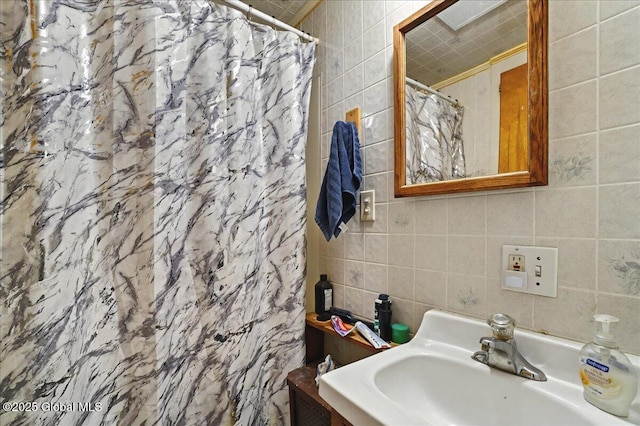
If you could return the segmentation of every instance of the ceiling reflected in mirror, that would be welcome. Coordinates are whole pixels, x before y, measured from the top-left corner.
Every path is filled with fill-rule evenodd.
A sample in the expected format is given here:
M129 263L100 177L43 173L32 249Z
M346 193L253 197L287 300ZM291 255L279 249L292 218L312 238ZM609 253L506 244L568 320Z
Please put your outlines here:
M527 42L527 1L506 1L491 2L475 1L461 1L454 4L433 18L406 33L406 76L427 85L432 86L465 72L516 46ZM481 15L473 15L476 10L472 7L470 13L473 18L456 31L445 20L455 27L464 22L469 13L465 13L466 9L475 4L498 4L494 8ZM455 16L460 18L446 18L450 16Z

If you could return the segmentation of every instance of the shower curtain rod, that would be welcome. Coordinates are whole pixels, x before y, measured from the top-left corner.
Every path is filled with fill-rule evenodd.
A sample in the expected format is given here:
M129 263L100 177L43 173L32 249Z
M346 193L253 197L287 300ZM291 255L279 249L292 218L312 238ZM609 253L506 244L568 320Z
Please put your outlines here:
M455 105L460 105L457 99L453 100L451 97L444 95L441 93L415 80L408 77L405 78L405 79L407 83L411 84L416 87L426 91L430 93L440 97L445 100Z
M243 2L239 0L223 0L223 2L228 4L249 14L257 17L283 29L294 33L300 37L308 41L316 42L320 41L318 39L307 34L279 20L272 16L270 16L252 6L248 5Z

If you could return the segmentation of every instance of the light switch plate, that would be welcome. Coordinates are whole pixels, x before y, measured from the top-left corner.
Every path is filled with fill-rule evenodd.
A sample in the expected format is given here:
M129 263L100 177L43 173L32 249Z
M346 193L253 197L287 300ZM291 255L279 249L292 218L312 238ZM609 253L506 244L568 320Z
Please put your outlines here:
M375 190L369 190L367 191L361 191L360 196L360 222L366 222L375 221Z
M502 275L501 288L508 290L515 291L550 297L557 297L557 284L558 252L558 248L526 246L503 245L502 254ZM509 255L516 255L524 257L524 271L519 271L509 270ZM521 274L527 275L519 281L515 277Z

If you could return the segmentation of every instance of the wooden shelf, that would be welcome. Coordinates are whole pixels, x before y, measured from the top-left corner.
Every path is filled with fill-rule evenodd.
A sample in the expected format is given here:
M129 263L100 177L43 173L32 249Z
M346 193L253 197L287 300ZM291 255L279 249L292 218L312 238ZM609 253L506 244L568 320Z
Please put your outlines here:
M306 313L306 319L307 331L310 327L320 331L325 334L338 337L348 342L356 345L375 353L385 350L386 349L376 349L357 332L353 332L346 336L342 337L334 330L331 321L318 321L316 312ZM390 342L391 347L398 345L392 342ZM309 344L309 339L307 339L307 343Z

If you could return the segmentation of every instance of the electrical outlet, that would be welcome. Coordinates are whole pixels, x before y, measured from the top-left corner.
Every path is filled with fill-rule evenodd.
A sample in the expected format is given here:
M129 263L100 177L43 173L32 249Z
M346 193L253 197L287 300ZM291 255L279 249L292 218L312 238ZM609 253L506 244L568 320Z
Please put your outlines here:
M522 246L504 245L502 251L502 277L501 288L508 290L515 291L550 297L557 297L557 284L558 248L542 247Z
M525 260L524 256L515 254L510 254L509 257L508 270L521 272L525 272Z

